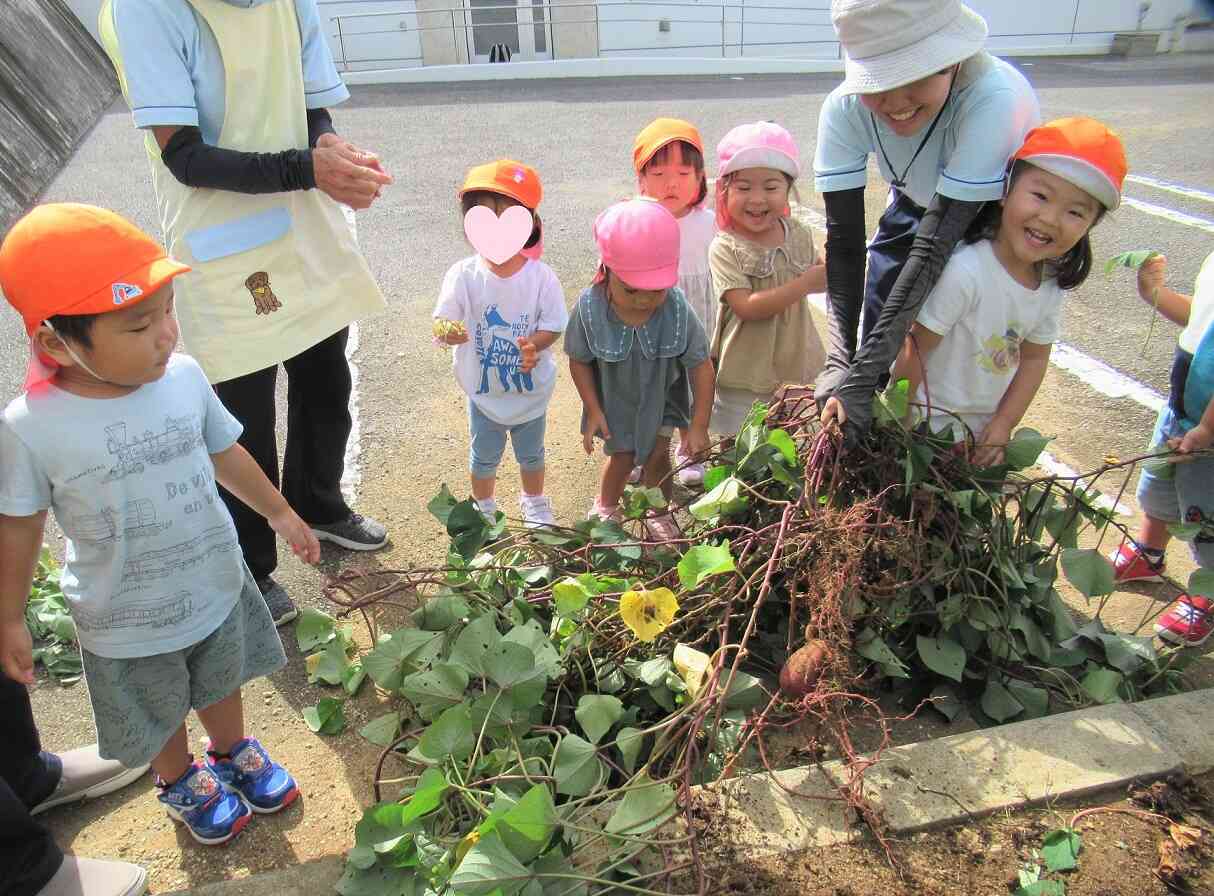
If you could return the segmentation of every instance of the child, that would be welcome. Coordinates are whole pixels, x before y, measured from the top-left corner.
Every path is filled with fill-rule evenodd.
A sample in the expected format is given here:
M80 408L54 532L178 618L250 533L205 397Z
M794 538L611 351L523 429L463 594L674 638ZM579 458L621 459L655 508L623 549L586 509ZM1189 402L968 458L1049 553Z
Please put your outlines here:
M1032 130L1012 158L1005 198L986 207L948 262L934 290L929 294L893 368L892 379L909 378L912 394L928 407L929 424L935 432L951 426L958 441L968 438L964 428L953 426L958 419L977 436L972 462L981 468L1001 463L1008 440L1034 398L1047 369L1052 345L1060 333L1063 292L1081 285L1091 269L1090 229L1119 203L1126 162L1120 138L1101 123L1083 117L1059 119Z
M649 124L638 134L634 143L633 158L641 195L661 202L677 219L680 231L679 287L707 333L713 333L716 320L716 300L712 294L711 273L708 266L708 249L716 232L715 213L703 205L708 192L702 139L697 129L687 121L660 117ZM703 483L704 466L687 452L685 447L689 434L685 428L680 430L680 442L676 454L676 479L685 486L697 486ZM633 474L639 480L639 468Z
M583 292L575 307L565 341L572 377L583 403L582 429L585 450L591 454L595 436L603 438L609 459L602 472L599 494L588 516L620 521L618 503L635 460L642 461L645 486L660 486L667 497L671 494L669 440L675 427L687 427L687 451L694 456L707 449L713 376L704 329L678 288L679 228L676 219L661 204L644 198L614 204L599 215L593 229L601 260L593 285ZM651 516L645 523L651 537L665 542L680 535L672 515L667 512Z
M810 230L792 216L789 195L800 170L796 145L786 129L767 121L735 127L719 142L716 215L719 231L709 250L714 292L720 307L713 339L713 353L717 366L716 394L712 411L713 431L728 435L736 434L755 401L769 401L781 385L811 383L823 365L824 351L811 317L807 296L826 288L826 266L818 262Z
M445 277L433 317L462 324L440 337L446 344L456 346L453 363L457 381L468 396L471 488L477 507L491 521L498 510L495 499L496 473L509 435L520 468L523 490L519 500L526 526L533 529L555 523L549 499L544 494L546 411L555 387L556 365L549 349L565 327L568 317L559 280L547 265L526 253L540 244L542 225L536 211L543 195L540 181L534 169L513 160L504 159L471 168L458 194L466 222L478 207L489 209L498 219L511 208L521 206L532 216L530 235L514 254L499 264L477 253L451 266ZM465 223L470 239L479 239L470 224Z
M1214 445L1214 252L1204 260L1191 298L1164 287L1167 260L1160 255L1143 264L1138 273L1138 291L1143 300L1157 306L1164 316L1183 327L1172 371L1170 402L1161 409L1151 445L1171 447L1182 455ZM1214 458L1204 457L1195 459L1177 458L1178 463L1161 473L1143 469L1136 494L1145 518L1138 538L1131 544L1122 544L1112 557L1118 581L1162 581L1164 566L1163 554L1170 537L1167 527L1168 522L1208 523L1214 520ZM1214 630L1214 594L1182 594L1161 617L1154 628L1161 638L1190 646L1202 645ZM1214 535L1208 526L1192 543L1193 556L1203 570L1214 568Z
M0 289L23 318L41 365L31 365L31 386L5 409L0 434L0 665L14 681L33 682L31 641L22 619L49 507L67 538L62 584L77 630L101 754L133 768L150 760L165 808L202 844L224 843L237 835L255 813L277 813L299 795L295 782L243 728L241 686L282 667L287 662L269 610L241 557L234 523L217 491L216 481L258 511L306 562L318 561L319 542L236 440L242 428L220 403L194 359L172 353L178 337L171 280L190 269L169 258L154 241L114 213L85 205L53 204L38 207L14 226L0 248ZM200 763L189 754L186 715L193 706L211 739Z

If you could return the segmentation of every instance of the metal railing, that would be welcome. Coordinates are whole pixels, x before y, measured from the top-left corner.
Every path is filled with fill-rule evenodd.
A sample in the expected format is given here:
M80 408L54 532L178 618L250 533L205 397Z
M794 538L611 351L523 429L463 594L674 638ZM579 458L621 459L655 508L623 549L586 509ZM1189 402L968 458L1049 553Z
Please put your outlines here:
M462 6L423 10L332 15L341 64L346 72L351 66L393 61L424 62L423 56L403 54L384 57L350 57L348 41L358 37L409 33L401 27L375 30L352 30L349 24L356 20L392 18L414 20L413 34L427 32L450 31L451 47L457 59L473 60L479 55L475 51L475 30L507 27L544 28L549 55L557 59L556 30L593 25L595 33L595 58L608 54L700 49L718 51L724 58L732 48L745 56L747 27L814 28L830 27L829 3L812 6L790 6L767 4L668 2L627 2L623 0L604 0L600 2L555 3L550 0L535 0L530 4L505 3L494 5ZM719 41L641 46L603 46L602 25L659 25L710 25L719 28ZM712 16L692 18L656 14L643 17L603 17L599 11L615 7L663 10L693 9ZM836 39L807 39L800 40L760 40L749 45L756 47L796 46L834 46L836 58L842 55ZM753 16L768 11L813 15L818 21L771 21ZM476 13L513 10L514 20L478 22L472 20ZM422 17L447 16L448 22L424 26L419 23ZM573 10L586 10L594 13L577 18L565 18L564 14ZM530 14L542 10L543 21L525 20L519 13ZM554 20L553 10L562 11L559 20ZM735 40L730 33L734 28L737 35Z

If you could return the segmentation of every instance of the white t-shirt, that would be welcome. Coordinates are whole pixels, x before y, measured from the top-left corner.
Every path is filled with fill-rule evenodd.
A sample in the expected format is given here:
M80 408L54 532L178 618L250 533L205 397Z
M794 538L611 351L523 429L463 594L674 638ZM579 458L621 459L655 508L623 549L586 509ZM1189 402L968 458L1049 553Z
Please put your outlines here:
M901 138L876 121L857 96L836 88L821 106L814 164L816 190L823 193L865 187L867 180L868 154L875 154L882 176L891 183L910 165L902 190L918 205L928 207L935 193L963 201L987 201L1002 197L1006 162L1020 146L1027 131L1041 122L1038 99L1025 77L1008 63L982 52L966 60L960 67L952 96L929 140L915 157L929 124L914 135Z
M1214 322L1214 252L1211 252L1204 261L1195 281L1193 300L1190 310L1189 322L1179 336L1179 344L1181 348L1191 354L1195 353L1205 333Z
M1036 290L1023 287L1005 269L994 254L991 241L985 240L959 247L950 258L940 278L920 310L917 322L944 338L926 360L924 385L919 388L918 400L925 403L930 395L931 406L957 413L978 436L989 421L1018 369L1022 341L1048 346L1060 337L1063 294L1055 279L1044 280ZM936 431L953 420L952 416L932 413L931 424Z
M536 367L528 373L519 372L520 355L516 340L540 330L561 333L569 321L563 291L554 272L544 262L529 260L510 278L500 278L491 271L478 254L454 264L446 274L433 317L464 322L470 341L455 347L453 367L460 386L483 414L501 425L516 425L543 416L555 386L556 364L550 348L539 353Z
M222 624L239 598L244 580L244 566L233 520L217 493L211 456L233 446L242 426L226 411L193 358L173 354L164 376L120 398L96 399L77 396L47 384L10 402L0 426L0 514L27 517L51 507L67 539L61 583L82 647L99 656L118 658L148 656L185 648L203 639Z
M717 302L714 296L708 258L709 248L716 233L715 211L702 205L678 219L680 234L680 256L678 272L678 285L683 291L687 301L709 335L715 331Z

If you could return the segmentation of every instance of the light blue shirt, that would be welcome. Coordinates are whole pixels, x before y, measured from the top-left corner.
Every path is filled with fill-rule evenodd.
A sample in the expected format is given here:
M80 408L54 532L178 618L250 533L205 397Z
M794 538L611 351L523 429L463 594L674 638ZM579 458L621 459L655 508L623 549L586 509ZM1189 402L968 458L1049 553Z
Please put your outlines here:
M1006 163L1020 146L1027 131L1041 123L1039 103L1031 86L1021 73L1003 60L981 53L961 64L952 95L931 137L911 164L928 127L909 137L899 137L877 122L857 95L843 93L839 87L829 95L821 108L814 164L815 186L820 193L858 188L866 185L868 156L875 153L882 176L891 184L910 164L902 190L919 206L927 207L936 193L961 201L984 201L1002 198Z
M160 125L199 126L204 142L217 146L225 112L225 71L217 42L205 19L185 0L112 0L113 28L118 40L134 122L140 129ZM322 29L316 0L225 0L237 7L252 7L264 2L294 2L300 30L306 108L328 107L344 101L350 95L338 73Z

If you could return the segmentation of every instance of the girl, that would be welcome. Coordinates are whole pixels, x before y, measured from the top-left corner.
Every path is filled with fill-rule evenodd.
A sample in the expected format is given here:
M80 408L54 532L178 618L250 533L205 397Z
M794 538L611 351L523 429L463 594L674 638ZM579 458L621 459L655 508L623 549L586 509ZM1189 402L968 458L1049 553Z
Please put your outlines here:
M982 468L1002 462L1005 446L1043 381L1053 341L1059 336L1063 291L1075 288L1085 280L1093 263L1088 233L1107 211L1117 208L1127 164L1120 139L1104 125L1089 118L1063 118L1033 129L1012 159L1005 198L984 210L952 258L923 306L893 370L894 379L907 377L920 402L927 404L928 419L935 432L959 420L977 435L973 462Z
M603 438L609 459L602 472L599 494L588 516L620 521L618 503L636 459L643 463L643 483L660 487L668 498L671 493L669 443L674 427L687 428L686 450L695 456L707 449L713 378L705 331L676 285L679 260L679 226L672 214L656 201L638 199L615 204L600 214L593 229L601 260L593 285L582 293L575 307L565 340L571 375L583 403L582 430L586 452L591 454L595 436ZM645 520L649 536L664 541L679 537L679 529L668 511Z
M534 169L506 158L471 168L458 194L465 219L465 230L478 253L453 265L446 274L434 313L436 336L443 343L456 346L453 363L458 382L468 396L470 439L471 490L478 509L492 521L497 511L495 499L496 473L509 435L521 473L523 492L519 500L526 526L533 528L554 523L550 500L544 495L544 438L547 408L555 386L556 365L549 350L567 323L563 291L553 270L533 256L543 236L537 211L543 188ZM531 216L530 236L517 235L517 251L499 264L481 253L497 254L508 222L502 216L519 205Z
M716 232L715 214L703 205L708 193L702 138L697 129L687 121L660 117L647 125L634 140L633 159L641 195L658 201L676 217L680 229L679 287L707 333L713 333L716 319L715 299L712 295L711 276L708 264L708 248ZM704 466L685 450L689 432L683 427L676 455L676 479L685 486L697 486L703 483ZM634 477L639 480L640 469L634 471Z
M716 216L720 231L711 244L709 260L719 312L713 340L713 355L717 363L717 389L712 411L713 431L728 435L736 434L755 401L769 401L781 385L812 383L822 366L824 350L812 321L807 295L826 289L825 263L818 263L810 229L792 217L788 196L799 173L798 150L789 132L769 121L734 127L718 145Z
M815 391L821 401L835 395L824 409L824 418L846 422L853 435L868 428L873 392L884 378L925 295L930 292L953 249L984 203L1001 197L1006 163L1029 129L1040 123L1039 105L1031 86L1018 70L984 51L987 23L958 0L832 0L832 20L846 59L846 77L821 106L814 164L816 186L825 199L829 269L830 356ZM866 249L864 193L869 155L875 156L881 176L890 184L887 206ZM856 350L857 329L863 307L863 344ZM886 320L877 324L887 306Z

